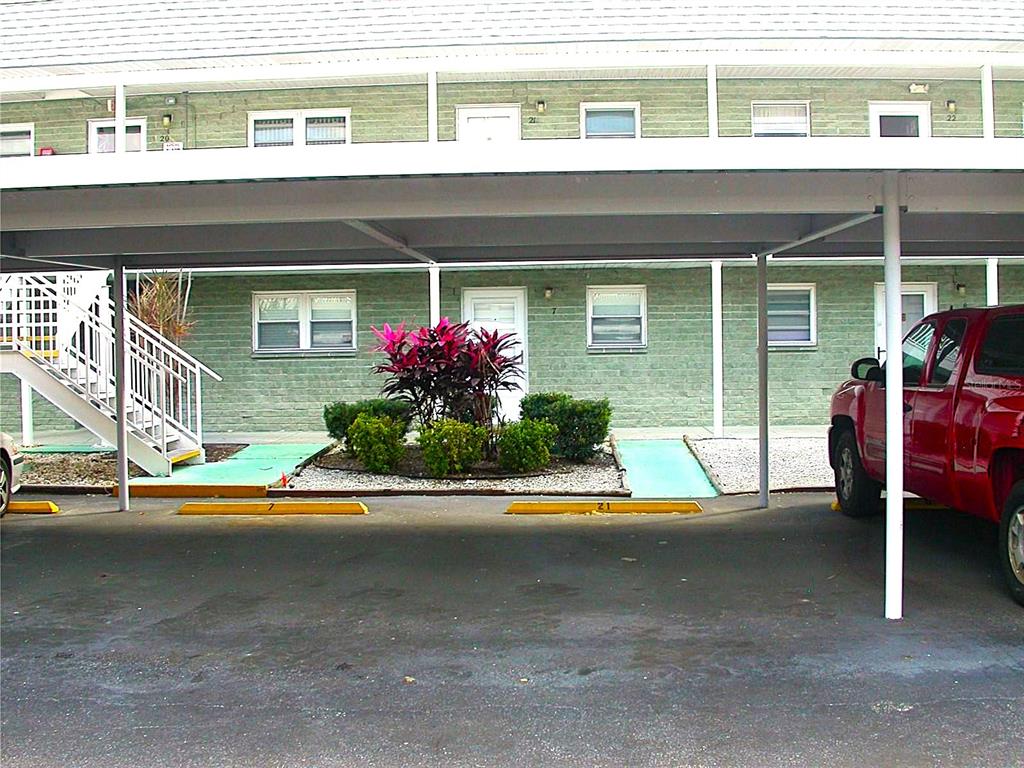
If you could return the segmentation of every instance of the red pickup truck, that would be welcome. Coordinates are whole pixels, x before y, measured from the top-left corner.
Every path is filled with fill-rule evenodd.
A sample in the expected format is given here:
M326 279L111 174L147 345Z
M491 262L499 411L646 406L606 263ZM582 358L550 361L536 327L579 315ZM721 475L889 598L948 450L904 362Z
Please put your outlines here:
M1024 305L980 309L949 310L926 317L906 334L902 348L905 458L904 469L905 489L926 499L999 523L999 557L1011 594L1024 605ZM841 510L850 517L878 514L885 475L885 433L884 374L878 360L866 357L852 364L851 379L840 386L832 398L829 455Z

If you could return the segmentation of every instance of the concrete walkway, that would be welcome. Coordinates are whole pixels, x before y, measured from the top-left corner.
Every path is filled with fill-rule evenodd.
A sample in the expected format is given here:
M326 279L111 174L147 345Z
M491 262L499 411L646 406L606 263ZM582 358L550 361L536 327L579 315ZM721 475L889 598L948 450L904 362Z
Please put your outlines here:
M2 761L5 768L187 768L403 766L597 768L830 766L1019 766L1024 728L1024 613L1005 593L995 564L995 528L962 515L907 512L907 619L894 623L882 619L883 520L850 520L828 510L828 494L779 496L770 512L743 510L749 499L711 499L705 517L603 517L526 519L503 516L505 499L373 499L367 516L352 518L199 519L173 516L174 503L138 498L130 514L116 513L114 500L95 496L57 499L67 513L51 518L9 515L2 520Z

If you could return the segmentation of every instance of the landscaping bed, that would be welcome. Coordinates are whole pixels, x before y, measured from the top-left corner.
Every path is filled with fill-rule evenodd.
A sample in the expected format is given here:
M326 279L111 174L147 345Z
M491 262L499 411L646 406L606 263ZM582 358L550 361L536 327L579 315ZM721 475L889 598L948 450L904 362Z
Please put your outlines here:
M86 453L27 453L21 481L24 486L86 486L109 487L117 483L117 466L116 451ZM244 448L246 444L206 444L207 462L222 461ZM149 476L146 472L129 461L129 474L131 478Z
M623 474L610 452L601 451L588 461L580 463L555 459L544 470L512 476L495 463L481 462L474 466L472 472L450 478L433 478L427 474L419 447L410 446L392 474L378 474L366 472L358 461L345 455L338 447L299 470L289 483L289 487L298 490L375 491L417 492L422 491L460 491L526 494L628 495L623 483Z
M769 485L772 490L831 489L834 485L834 474L828 462L827 437L778 437L769 439ZM715 484L725 494L753 493L758 491L759 440L755 438L714 438L700 439L688 438L688 444Z

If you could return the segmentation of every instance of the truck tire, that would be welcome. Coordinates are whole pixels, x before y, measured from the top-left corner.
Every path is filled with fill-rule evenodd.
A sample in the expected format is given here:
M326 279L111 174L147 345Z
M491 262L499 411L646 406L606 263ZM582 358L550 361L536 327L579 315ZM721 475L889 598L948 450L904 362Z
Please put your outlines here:
M1005 502L1000 526L999 545L999 557L1009 590L1016 601L1024 606L1024 480L1016 482Z
M861 461L854 433L850 430L845 430L839 435L836 445L834 460L836 492L842 514L852 517L865 517L879 514L882 485L868 476Z

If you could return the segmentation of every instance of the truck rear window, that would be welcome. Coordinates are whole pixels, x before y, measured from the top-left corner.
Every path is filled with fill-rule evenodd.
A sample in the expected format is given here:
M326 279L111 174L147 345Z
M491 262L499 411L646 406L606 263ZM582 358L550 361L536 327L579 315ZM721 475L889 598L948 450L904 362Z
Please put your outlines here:
M980 349L975 368L977 372L983 374L1024 376L1024 314L999 317L991 322Z

